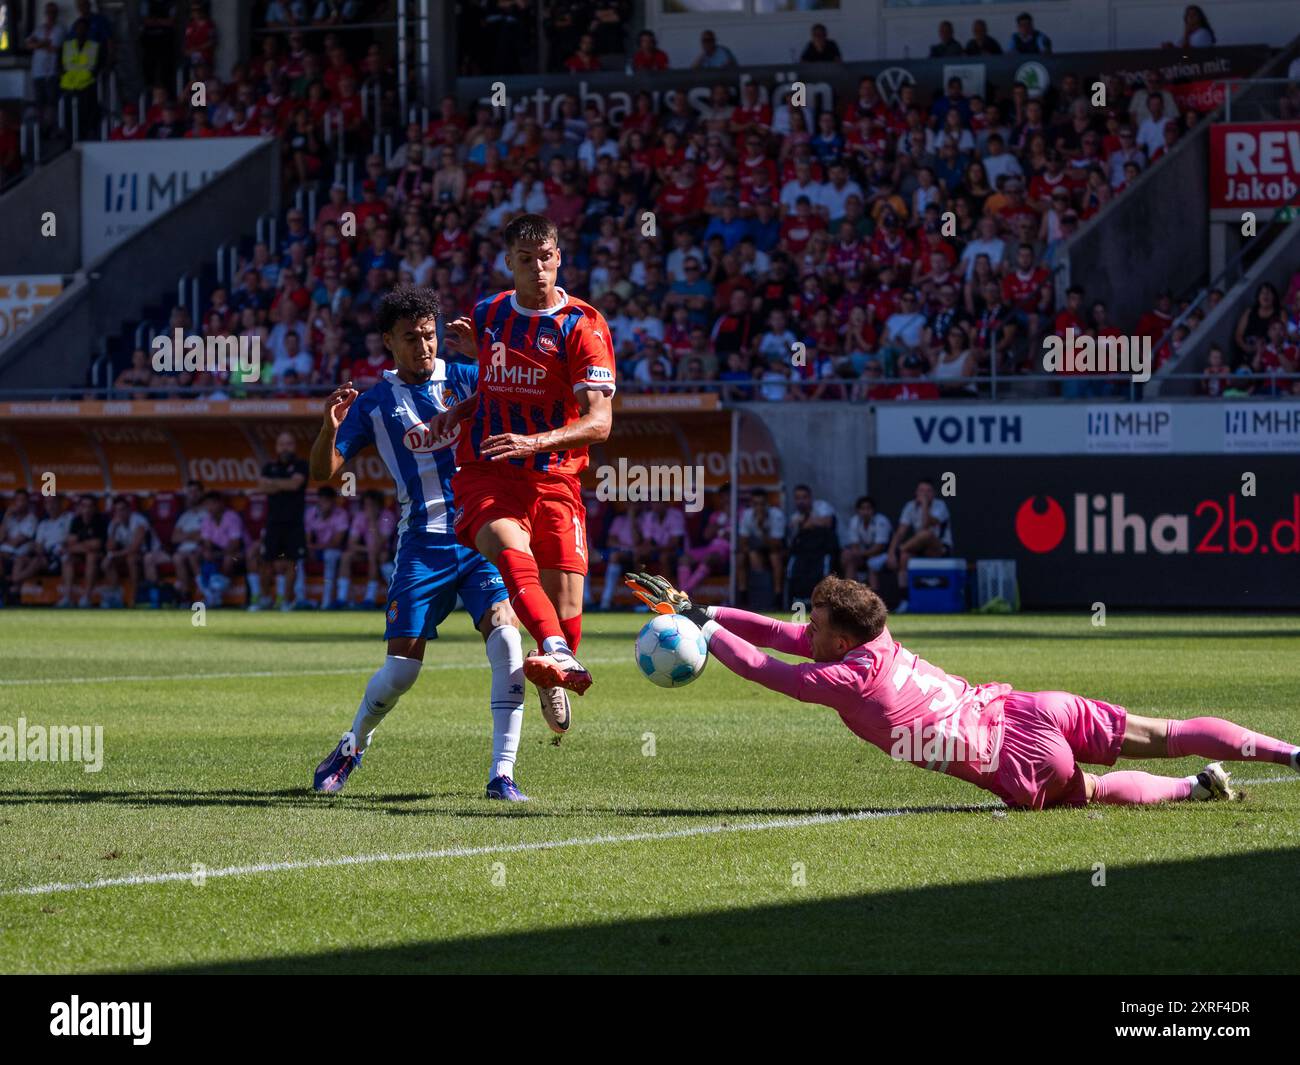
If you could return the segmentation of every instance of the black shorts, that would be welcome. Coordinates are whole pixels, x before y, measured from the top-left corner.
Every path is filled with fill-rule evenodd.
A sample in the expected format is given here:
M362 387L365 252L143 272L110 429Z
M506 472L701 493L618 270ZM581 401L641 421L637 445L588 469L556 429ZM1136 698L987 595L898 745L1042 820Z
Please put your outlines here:
M302 524L284 524L282 525L268 525L264 532L262 558L267 561L286 559L296 561L304 559L306 555L306 535Z

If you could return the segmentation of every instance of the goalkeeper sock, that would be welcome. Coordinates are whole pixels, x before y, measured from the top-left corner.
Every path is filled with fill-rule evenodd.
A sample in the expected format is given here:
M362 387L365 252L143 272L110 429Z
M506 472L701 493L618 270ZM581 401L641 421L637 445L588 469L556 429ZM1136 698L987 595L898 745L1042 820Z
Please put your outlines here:
M1261 761L1284 765L1291 765L1294 745L1242 727L1224 719L1213 717L1200 717L1186 720L1169 720L1167 735L1167 753L1169 757L1198 756L1214 760L1237 761Z
M494 628L487 638L486 649L492 672L490 703L493 725L491 777L512 776L519 744L524 711L523 702L524 683L522 642L518 630L512 625Z
M1094 777L1095 789L1092 801L1109 804L1151 804L1170 801L1191 799L1196 780L1195 776L1176 778L1160 776L1139 771L1117 771Z
M531 554L513 549L502 550L497 561L497 566L510 593L510 602L520 622L542 649L549 652L552 648L547 647L547 641L560 640L562 630L554 607L541 585L538 567L535 559Z
M356 738L357 753L363 752L369 745L375 730L384 717L397 703L401 696L412 687L419 674L422 664L420 660L388 655L384 663L372 676L368 682L351 729Z

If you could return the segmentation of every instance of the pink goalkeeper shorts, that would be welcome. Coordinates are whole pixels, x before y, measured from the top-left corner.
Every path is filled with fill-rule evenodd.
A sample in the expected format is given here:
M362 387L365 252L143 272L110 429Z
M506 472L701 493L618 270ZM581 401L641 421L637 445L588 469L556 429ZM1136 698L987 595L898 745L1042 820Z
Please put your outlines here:
M1035 809L1059 805L1083 805L1086 801L1084 773L1078 762L1109 766L1117 761L1125 733L1127 712L1121 707L1061 691L1028 692L1012 691L1004 703L1004 729L998 763L990 789L1010 805Z

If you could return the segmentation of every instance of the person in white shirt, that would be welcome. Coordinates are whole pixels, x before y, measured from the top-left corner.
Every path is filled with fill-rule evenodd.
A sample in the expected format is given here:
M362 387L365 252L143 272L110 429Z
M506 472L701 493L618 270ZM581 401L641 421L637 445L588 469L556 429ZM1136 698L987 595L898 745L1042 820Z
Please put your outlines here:
M780 191L779 202L785 215L795 215L797 201L800 196L806 196L815 209L823 206L822 195L826 185L813 179L811 162L807 160L797 160L795 164L795 176L784 183Z
M1165 144L1164 126L1173 119L1166 114L1163 96L1151 93L1146 100L1148 115L1142 119L1137 132L1137 146L1143 150L1149 158Z
M780 309L773 309L769 314L767 330L760 336L756 350L765 358L788 358L792 355L793 346L798 340L797 336L788 328L786 312Z
M905 505L890 542L886 565L897 572L901 599L894 612L906 612L908 601L907 567L911 558L940 557L950 554L953 546L950 515L946 504L935 496L935 484L926 478L917 483L915 497Z
M675 248L666 256L665 265L669 283L686 280L685 263L692 258L701 263L706 261L706 254L695 245L693 236L690 230L680 226L674 233Z
M982 160L988 181L996 188L1000 177L1011 176L1023 177L1023 170L1019 161L1015 155L1006 151L1004 138L999 134L994 134L989 137L987 145L987 153Z
M782 604L784 597L786 519L781 509L770 503L767 490L759 487L750 492L750 506L743 509L739 517L737 550L739 557L737 571L737 588L743 598L747 593L750 571L770 568L776 601Z
M866 567L868 578L873 591L878 591L880 570L885 567L893 528L888 518L877 510L874 500L869 496L862 496L856 501L854 514L850 521L843 545L841 564L845 577L852 580L861 580L862 568Z
M203 504L204 488L201 482L192 480L186 484L185 508L172 529L172 551L171 558L175 574L176 602L191 602L191 581L196 589L202 561L202 533L206 511Z
M976 258L981 254L988 255L990 264L998 264L1002 262L1006 251L1005 242L997 236L997 221L988 215L980 217L977 229L977 236L967 244L962 253L959 263L962 268L964 280L969 281L973 275Z
M0 522L0 606L4 606L8 598L7 583L11 578L16 587L22 587L18 579L20 560L24 561L36 552L35 538L38 522L36 514L30 503L30 496L26 489L20 488L14 492L13 499Z
M861 187L856 181L848 179L848 171L844 164L838 162L831 165L829 173L830 182L821 189L821 201L813 206L820 208L829 220L833 221L843 218L846 213L846 205L850 196L857 196L861 202L865 199Z
M107 580L108 589L101 598L101 608L125 607L121 583L124 575L130 579L136 602L142 601L141 569L143 564L145 581L150 585L156 584L157 574L154 563L157 553L158 542L150 523L144 515L133 509L126 497L117 497L114 501L105 544L105 553L101 563L101 570Z
M62 45L66 32L59 20L59 5L50 1L44 8L44 21L27 37L26 46L32 53L30 71L37 107L40 111L42 126L48 128L52 123L59 96L59 83Z
M591 126L587 137L579 148L577 155L579 164L583 171L589 173L595 170L597 161L600 156L608 156L616 160L619 156L618 142L609 138L607 127L602 123L596 123Z
M13 545L20 541L29 527L33 530L26 544L10 556L0 545L0 559L12 562L9 586L10 601L20 601L22 585L28 580L45 575L57 575L60 571L62 551L67 541L73 516L72 510L65 507L62 497L52 496L45 500L46 517L37 520L35 506L28 505L25 516L15 514L18 495L28 496L23 489L15 493L15 505L6 517L7 526L0 523L0 540L5 545ZM3 564L0 562L0 605L4 604Z

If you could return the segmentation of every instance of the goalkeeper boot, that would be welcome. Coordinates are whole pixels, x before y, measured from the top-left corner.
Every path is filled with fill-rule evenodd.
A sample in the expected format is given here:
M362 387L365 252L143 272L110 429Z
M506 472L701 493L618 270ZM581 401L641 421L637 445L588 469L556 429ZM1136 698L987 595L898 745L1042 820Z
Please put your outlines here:
M1231 775L1219 761L1208 765L1196 777L1196 782L1193 786L1191 799L1201 801L1231 801L1238 798L1238 792L1229 785Z

